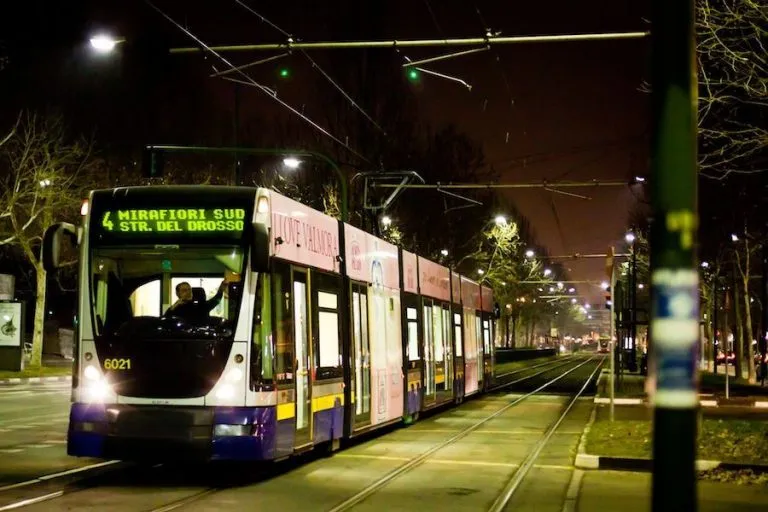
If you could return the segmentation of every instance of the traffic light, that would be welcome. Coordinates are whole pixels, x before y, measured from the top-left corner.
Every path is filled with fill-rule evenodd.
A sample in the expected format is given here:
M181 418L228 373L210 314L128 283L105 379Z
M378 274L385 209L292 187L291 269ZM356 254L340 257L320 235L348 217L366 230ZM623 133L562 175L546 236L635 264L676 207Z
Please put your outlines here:
M280 78L286 79L290 77L290 71L288 68L282 67L284 68L280 68L278 73Z
M420 74L418 70L413 68L411 68L407 70L407 76L410 81L418 81L420 77Z

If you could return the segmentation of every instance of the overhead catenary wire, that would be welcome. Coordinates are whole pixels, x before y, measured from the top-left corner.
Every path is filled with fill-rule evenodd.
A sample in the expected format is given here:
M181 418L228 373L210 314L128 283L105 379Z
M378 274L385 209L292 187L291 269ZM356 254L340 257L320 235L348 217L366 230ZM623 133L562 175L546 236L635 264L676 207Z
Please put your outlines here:
M300 51L314 68L349 102L351 106L357 110L378 130L386 136L386 132L357 102L335 81L325 71L305 50L300 49ZM235 2L273 28L278 31L284 36L292 39L292 35L274 23L270 21L263 15L259 13L247 4L241 0L235 0Z
M245 78L245 84L256 88L285 108L306 122L311 126L321 133L346 149L350 152L364 161L370 163L368 159L339 138L283 100L273 91L267 87L257 82L251 77L243 71L238 69L234 72ZM148 5L189 37L200 46L196 50L210 53L226 65L233 69L237 68L235 66L210 46L205 43L163 11L152 3L151 0L144 0Z

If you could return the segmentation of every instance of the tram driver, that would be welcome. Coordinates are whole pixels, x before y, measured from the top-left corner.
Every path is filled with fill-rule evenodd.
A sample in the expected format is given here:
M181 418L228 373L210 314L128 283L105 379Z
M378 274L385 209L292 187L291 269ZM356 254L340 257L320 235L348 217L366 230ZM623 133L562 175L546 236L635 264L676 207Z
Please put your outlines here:
M210 299L205 300L205 297L196 297L192 287L189 283L185 281L180 283L176 286L176 293L178 300L172 305L168 309L165 314L166 317L172 316L181 318L189 322L197 322L206 320L209 316L211 311L219 304L223 296L223 292L227 287L228 282L226 278L221 283L215 295Z

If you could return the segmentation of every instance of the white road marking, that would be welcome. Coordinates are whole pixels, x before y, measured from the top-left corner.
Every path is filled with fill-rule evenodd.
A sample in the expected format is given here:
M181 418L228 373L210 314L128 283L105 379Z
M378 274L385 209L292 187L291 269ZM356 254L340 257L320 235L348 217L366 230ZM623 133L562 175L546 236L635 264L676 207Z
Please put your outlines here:
M21 449L0 449L0 453L9 453L7 454L14 453L18 453L24 451Z

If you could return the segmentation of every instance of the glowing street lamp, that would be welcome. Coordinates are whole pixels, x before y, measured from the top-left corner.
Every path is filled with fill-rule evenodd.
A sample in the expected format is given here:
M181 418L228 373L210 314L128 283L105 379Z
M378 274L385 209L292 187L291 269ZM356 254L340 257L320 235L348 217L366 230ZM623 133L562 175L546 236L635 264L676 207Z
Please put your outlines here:
M381 222L383 226L387 227L391 225L392 224L392 220L390 216L385 215L381 218Z
M543 272L543 274L545 277L551 275L552 272L551 269L545 268Z
M533 258L535 254L533 250L532 249L528 249L525 254L527 258Z
M498 226L502 226L506 225L507 221L506 217L503 215L497 215L494 220L496 225Z
M626 234L625 237L626 242L632 244L635 240L635 235L631 232L630 232Z
M443 257L448 256L449 253L447 249L442 249L440 252Z
M288 157L283 159L283 164L286 168L294 170L298 168L301 162L299 159L292 157Z
M102 54L106 54L112 52L117 44L124 42L124 39L117 39L110 36L106 34L99 34L90 38L90 44L93 49L97 52Z

